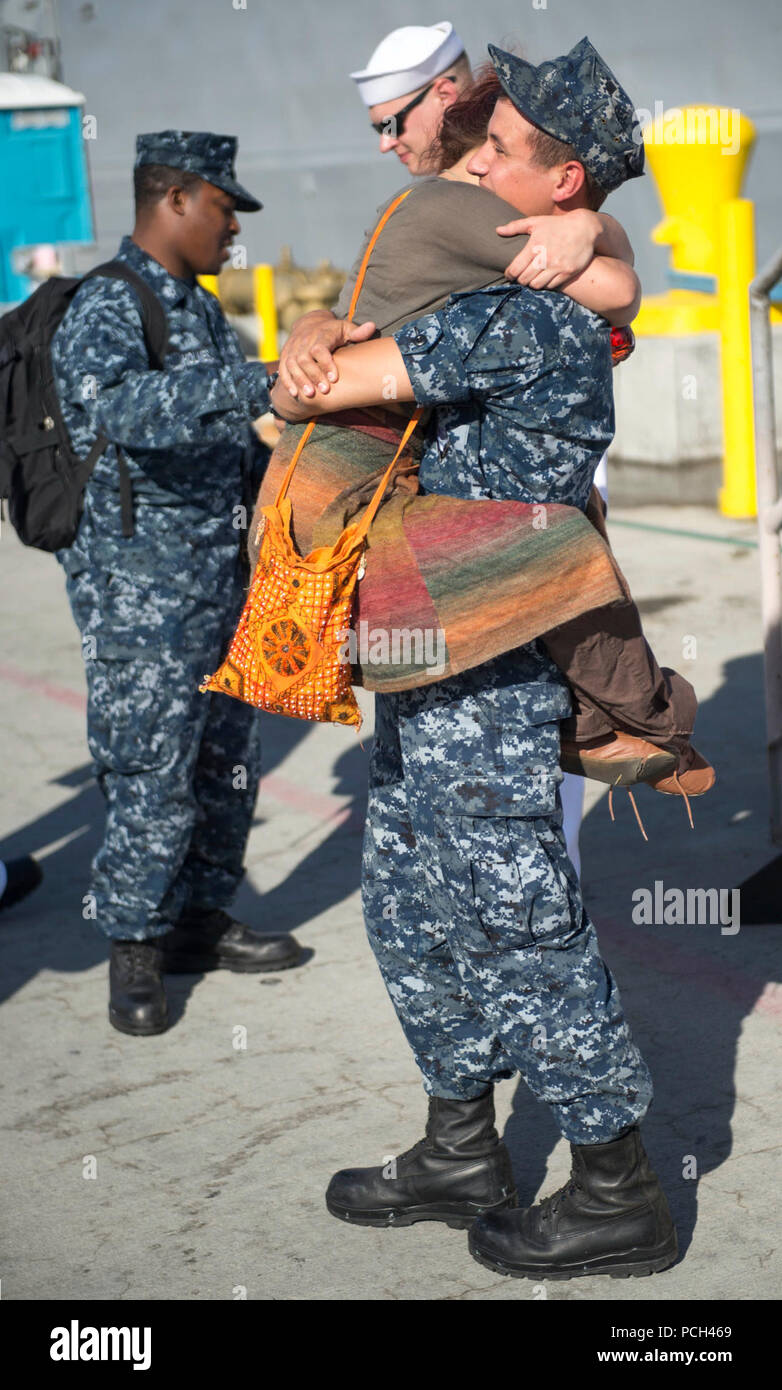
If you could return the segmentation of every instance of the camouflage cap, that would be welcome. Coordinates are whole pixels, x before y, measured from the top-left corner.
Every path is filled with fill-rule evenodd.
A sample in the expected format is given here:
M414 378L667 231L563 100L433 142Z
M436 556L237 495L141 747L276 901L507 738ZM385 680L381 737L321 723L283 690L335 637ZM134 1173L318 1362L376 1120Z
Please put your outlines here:
M137 135L136 156L134 168L154 164L176 168L199 176L207 182L221 189L235 199L237 211L258 211L263 206L236 180L234 163L238 145L237 137L204 132L191 132L175 130Z
M589 40L586 36L566 54L536 66L489 44L488 51L505 93L520 113L546 133L570 145L577 151L579 159L604 192L610 192L628 179L640 176L644 170L644 146L631 100Z

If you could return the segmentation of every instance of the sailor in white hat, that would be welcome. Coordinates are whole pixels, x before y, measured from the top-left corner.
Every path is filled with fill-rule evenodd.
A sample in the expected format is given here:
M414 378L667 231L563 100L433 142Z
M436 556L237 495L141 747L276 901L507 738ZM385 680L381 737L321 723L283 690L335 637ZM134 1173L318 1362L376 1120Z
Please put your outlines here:
M380 137L380 153L394 152L412 175L426 174L433 171L427 154L438 132L445 109L453 103L471 79L470 65L462 42L450 22L444 21L431 26L404 26L387 35L373 52L365 69L350 74L369 110L370 121Z

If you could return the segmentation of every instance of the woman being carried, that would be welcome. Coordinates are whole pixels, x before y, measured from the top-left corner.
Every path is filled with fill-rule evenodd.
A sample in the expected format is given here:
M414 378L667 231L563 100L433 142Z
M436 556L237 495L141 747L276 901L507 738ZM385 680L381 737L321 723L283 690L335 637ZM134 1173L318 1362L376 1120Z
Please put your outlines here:
M356 628L422 629L434 622L445 638L444 661L427 661L408 650L403 661L359 653L363 684L384 691L419 686L476 665L539 637L571 684L575 711L563 729L563 766L616 784L648 779L658 790L699 794L713 783L713 772L689 744L697 703L691 685L675 672L659 668L643 636L636 607L608 545L599 495L591 486L595 452L584 450L583 510L559 502L556 476L550 472L536 504L420 494L416 476L421 446L415 444L401 460L390 492L372 526L365 576L357 591ZM353 273L337 310L344 312L351 293L359 321L372 321L386 338L404 324L442 307L453 294L504 282L503 266L526 244L526 236L506 241L496 235L497 224L518 219L518 210L478 186L465 169L471 154L483 137L500 88L492 68L447 112L441 137L444 171L391 201L392 213L370 255L358 297ZM341 411L321 420L293 478L290 490L297 547L302 552L333 543L343 526L363 508L394 451L412 408L394 404L393 382L388 382L388 407ZM627 322L636 312L630 268L611 258L597 257L563 289L584 306L616 322ZM259 509L272 502L304 427L289 424L271 458L250 532L251 559L256 557ZM571 213L548 220L561 226L579 214Z

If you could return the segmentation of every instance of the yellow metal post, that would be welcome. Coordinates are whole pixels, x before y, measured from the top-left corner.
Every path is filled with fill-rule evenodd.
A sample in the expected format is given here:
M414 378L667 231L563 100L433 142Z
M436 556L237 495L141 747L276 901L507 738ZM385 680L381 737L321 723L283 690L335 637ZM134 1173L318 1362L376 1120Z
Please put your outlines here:
M202 275L197 277L198 281L202 287L214 295L219 300L220 296L219 291L218 277L214 275Z
M278 326L274 292L274 277L272 265L258 264L253 267L253 284L255 311L258 322L258 355L261 360L267 362L276 361L279 355L278 344Z
M750 322L749 286L755 276L754 207L750 200L732 199L723 204L720 210L719 235L719 293L723 427L723 484L719 494L719 507L724 515L732 517L754 517L757 509L754 447L754 427Z
M726 201L740 199L744 176L756 137L754 123L736 109L707 106L688 106L659 112L643 133L648 164L657 185L664 212L663 220L651 231L654 243L671 245L668 292L645 297L633 326L636 336L682 336L720 330L716 278L719 274L720 208Z

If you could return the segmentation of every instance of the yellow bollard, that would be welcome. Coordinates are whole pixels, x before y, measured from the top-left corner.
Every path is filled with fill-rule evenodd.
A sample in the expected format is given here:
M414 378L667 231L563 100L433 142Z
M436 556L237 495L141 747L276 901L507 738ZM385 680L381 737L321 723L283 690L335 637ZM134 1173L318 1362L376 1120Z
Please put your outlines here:
M272 266L268 264L258 264L253 267L253 284L255 311L258 322L258 355L261 360L267 362L276 361L279 355L278 344L278 326L274 292L274 275Z
M203 275L197 277L199 284L205 289L214 295L219 300L220 299L218 277L214 275Z
M754 517L757 513L754 435L753 389L750 332L749 286L755 274L754 221L754 204L747 199L732 199L721 205L719 226L719 265L718 269L723 417L723 485L719 493L719 506L722 514L731 517Z
M716 277L718 273L720 207L728 200L740 198L743 179L756 137L754 123L735 109L710 106L687 106L658 112L654 120L644 128L643 135L648 164L657 185L664 212L663 220L654 227L650 236L657 245L670 245L669 289L662 295L645 296L633 327L636 336L680 336L720 330Z
M654 243L672 245L671 269L686 276L714 276L717 272L719 229L719 209L724 202L740 198L746 170L756 140L756 129L752 121L739 111L728 108L690 106L665 112L643 131L648 163L660 193L665 215L651 233Z

